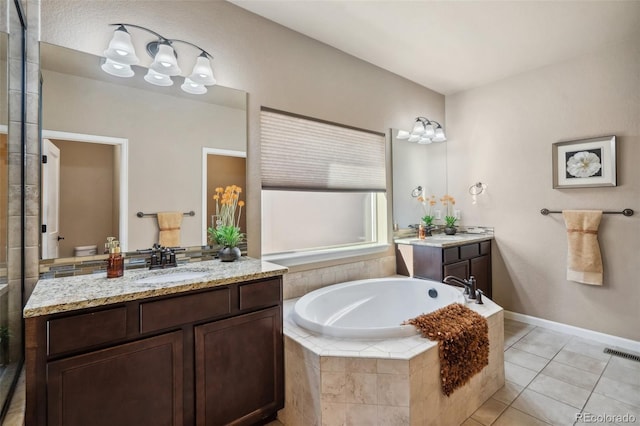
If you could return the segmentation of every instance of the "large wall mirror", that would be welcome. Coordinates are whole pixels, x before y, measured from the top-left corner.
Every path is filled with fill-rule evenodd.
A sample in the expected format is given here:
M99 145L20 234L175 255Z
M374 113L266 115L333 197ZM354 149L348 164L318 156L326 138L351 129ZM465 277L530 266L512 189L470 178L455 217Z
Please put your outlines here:
M398 129L391 129L392 139L393 200L393 223L402 229L419 223L421 218L425 215L422 205L418 202L417 197L422 194L426 197L434 195L438 200L447 193L447 150L446 143L419 144L397 139ZM439 206L435 208L443 208Z
M148 248L158 241L158 224L153 214L166 211L194 212L193 216L185 215L181 221L181 247L206 245L206 227L210 222L210 186L244 185L246 149L246 92L213 85L205 95L183 93L179 84L169 87L154 86L144 81L145 70L134 66L135 76L130 78L115 77L101 71L101 57L41 42L41 96L42 148L48 159L42 170L42 224L47 226L42 238L42 258L68 257L90 253L90 248L96 245L99 255L108 236L118 236L124 249L130 251ZM243 181L229 182L231 175ZM138 217L137 212L145 213L145 217Z

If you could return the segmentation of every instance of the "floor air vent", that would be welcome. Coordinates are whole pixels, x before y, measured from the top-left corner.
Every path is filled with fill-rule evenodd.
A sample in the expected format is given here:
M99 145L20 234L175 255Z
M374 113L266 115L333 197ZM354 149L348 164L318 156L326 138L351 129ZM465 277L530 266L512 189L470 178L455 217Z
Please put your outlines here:
M615 349L605 348L603 353L611 354L611 355L620 357L634 361L639 362L640 362L640 356L638 355L628 353L616 350Z

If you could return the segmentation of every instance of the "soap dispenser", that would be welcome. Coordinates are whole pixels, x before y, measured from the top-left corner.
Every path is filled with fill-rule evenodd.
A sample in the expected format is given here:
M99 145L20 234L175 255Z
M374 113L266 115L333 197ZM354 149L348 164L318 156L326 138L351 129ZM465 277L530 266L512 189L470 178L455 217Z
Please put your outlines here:
M108 248L109 254L107 268L107 278L113 278L122 277L124 272L124 259L121 253L120 244L114 237L108 237L107 240L106 247Z

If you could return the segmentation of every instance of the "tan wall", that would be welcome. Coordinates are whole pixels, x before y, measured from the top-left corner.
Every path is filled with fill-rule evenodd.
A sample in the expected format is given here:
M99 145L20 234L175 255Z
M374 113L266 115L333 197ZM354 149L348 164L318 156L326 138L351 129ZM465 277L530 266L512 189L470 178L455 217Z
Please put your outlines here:
M640 341L640 261L640 167L636 164L640 158L640 38L625 44L616 45L598 53L516 76L493 84L447 97L446 106L448 129L448 183L450 193L457 197L464 223L494 225L496 233L493 274L495 300L509 310ZM552 189L551 147L554 142L594 137L616 134L618 142L618 186L614 188ZM554 210L587 208L613 210L633 208L637 214L630 218L619 215L605 216L601 224L599 239L605 268L604 287L595 287L566 280L566 235L561 215L542 216L539 212L544 207ZM487 195L479 197L477 206L472 205L466 189L477 180L488 183Z
M181 226L181 246L201 246L202 233L202 146L241 151L246 150L246 111L104 82L43 70L43 129L128 139L129 154L128 177L128 250L149 248L158 241L158 228L156 219L135 217L137 212L154 213L161 211L196 211L195 217L184 216Z
M440 121L444 118L444 97L430 90L225 2L212 1L190 2L162 2L140 1L133 2L105 1L79 2L70 0L42 1L41 12L41 39L47 42L101 55L111 38L112 28L106 24L114 22L130 22L149 27L165 35L194 42L214 54L214 71L219 84L249 92L248 124L248 215L249 255L260 257L260 136L259 113L261 105L377 131L408 127L419 114ZM143 37L141 33L135 32L134 39ZM144 52L139 48L139 56L143 59Z
M4 267L7 261L7 232L8 216L7 212L8 200L8 155L7 134L0 134L0 263L3 267L0 273L0 277L4 277L6 273Z
M51 140L60 150L60 236L65 238L59 242L59 257L70 257L74 255L74 247L79 246L96 245L98 253L102 253L107 236L117 236L112 212L115 195L113 184L114 164L113 145L75 142L59 140Z

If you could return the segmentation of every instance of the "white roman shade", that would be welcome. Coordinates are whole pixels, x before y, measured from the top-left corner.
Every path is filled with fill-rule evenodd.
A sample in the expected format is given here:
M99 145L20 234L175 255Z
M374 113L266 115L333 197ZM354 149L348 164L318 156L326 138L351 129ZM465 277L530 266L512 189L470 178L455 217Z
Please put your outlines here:
M386 188L385 163L385 134L359 129L262 107L261 114L262 188L270 190L301 190L384 192Z

